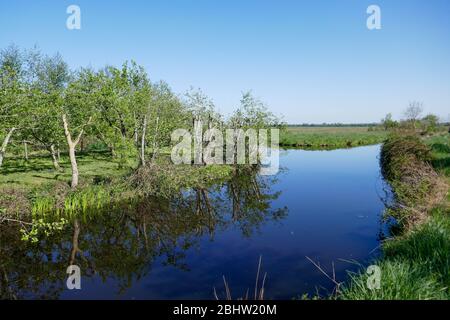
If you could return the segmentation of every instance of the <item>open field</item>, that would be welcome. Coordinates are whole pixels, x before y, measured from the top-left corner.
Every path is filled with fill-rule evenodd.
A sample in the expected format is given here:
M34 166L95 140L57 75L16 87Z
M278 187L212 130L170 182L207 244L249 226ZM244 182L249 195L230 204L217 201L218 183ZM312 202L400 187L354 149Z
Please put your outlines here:
M385 131L378 130L374 131L369 131L369 127L289 127L284 131L282 133L280 139L280 145L286 147L293 147L318 149L322 148L327 149L344 148L375 144L383 142L387 135Z

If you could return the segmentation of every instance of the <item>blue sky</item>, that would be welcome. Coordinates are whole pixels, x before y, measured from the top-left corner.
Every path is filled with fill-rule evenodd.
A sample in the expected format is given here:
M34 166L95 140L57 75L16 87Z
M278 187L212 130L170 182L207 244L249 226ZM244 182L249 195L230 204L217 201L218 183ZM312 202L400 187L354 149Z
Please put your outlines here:
M183 93L191 86L200 88L211 97L222 112L228 114L238 105L241 92L251 90L275 112L284 115L285 120L291 123L314 122L368 122L377 121L390 111L398 119L410 100L423 101L426 112L436 113L447 121L450 116L450 1L444 0L327 0L296 1L232 0L164 0L157 1L45 0L0 2L0 48L14 43L23 48L29 48L37 44L44 53L60 52L73 68L84 66L101 67L106 64L121 65L123 61L133 59L146 68L153 81L162 79L168 82L176 92ZM366 26L367 8L371 3L381 7L382 30L368 30ZM81 30L66 29L67 8L71 3L81 7Z

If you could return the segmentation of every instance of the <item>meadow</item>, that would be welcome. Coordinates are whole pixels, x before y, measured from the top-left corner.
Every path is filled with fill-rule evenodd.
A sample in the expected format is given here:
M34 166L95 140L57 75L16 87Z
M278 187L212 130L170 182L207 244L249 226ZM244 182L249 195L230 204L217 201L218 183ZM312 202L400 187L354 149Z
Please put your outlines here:
M321 127L306 127L298 126L296 127L288 127L282 131L280 138L280 145L284 147L289 147L311 149L326 149L347 148L351 147L375 144L383 142L387 135L386 131L379 129L375 130L371 130L372 127L364 126L359 127L353 126L343 126L335 127L331 126Z

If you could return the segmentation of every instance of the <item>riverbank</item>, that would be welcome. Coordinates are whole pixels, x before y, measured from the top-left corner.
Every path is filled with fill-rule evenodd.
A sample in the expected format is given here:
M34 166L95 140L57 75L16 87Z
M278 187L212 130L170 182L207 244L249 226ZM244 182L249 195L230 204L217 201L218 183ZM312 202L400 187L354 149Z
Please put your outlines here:
M99 152L80 153L78 157L79 169L81 179L78 188L74 190L70 186L71 177L70 162L69 158L62 155L59 162L60 170L54 170L50 156L38 153L29 156L27 162L21 157L10 158L2 169L0 177L0 222L20 223L24 228L25 240L37 241L37 237L31 237L35 227L43 229L39 224L46 223L45 229L60 227L61 223L100 209L111 204L149 196L168 197L193 188L204 189L215 183L220 183L230 178L232 171L231 166L209 166L173 165L166 154L161 154L158 159L144 166L140 166L130 158L126 165L113 160L107 151Z
M374 129L374 128L365 126L359 127L352 126L346 127L299 127L288 127L281 132L280 141L280 146L288 148L298 148L311 150L322 149L332 149L347 148L359 146L371 145L381 143L387 138L387 132L378 128Z
M351 279L338 298L345 299L381 299L385 300L396 299L450 299L450 197L449 193L450 169L450 139L448 133L435 136L422 139L416 136L405 136L397 135L389 137L383 147L381 155L381 163L384 177L390 183L395 195L394 204L387 210L387 214L395 218L399 226L394 232L394 237L385 241L382 246L383 255L381 259L372 263L380 267L381 273L380 289L367 289L368 273L351 274Z

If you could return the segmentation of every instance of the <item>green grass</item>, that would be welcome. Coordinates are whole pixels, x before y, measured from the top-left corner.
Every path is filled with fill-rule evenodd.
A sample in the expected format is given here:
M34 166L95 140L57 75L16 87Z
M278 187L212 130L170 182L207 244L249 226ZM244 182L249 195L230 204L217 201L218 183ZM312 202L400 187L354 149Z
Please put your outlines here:
M433 154L433 158L432 163L438 172L440 172L450 178L450 134L442 134L429 138L426 142L431 146Z
M369 131L369 127L289 127L281 133L280 142L280 146L291 147L321 149L327 149L344 148L367 145L377 144L383 142L387 135L386 131L375 130L377 131Z
M71 190L70 186L71 176L71 166L67 156L62 155L60 163L60 170L54 170L50 155L44 152L34 152L26 162L22 157L9 155L5 159L4 164L0 170L0 211L8 217L29 222L44 218L45 222L52 222L56 219L63 218L71 218L75 213L84 215L88 212L88 208L96 208L109 204L112 200L129 194L123 193L123 177L133 170L129 167L120 167L118 163L111 160L110 155L104 152L77 153L77 160L80 177L80 184L77 190Z
M205 188L214 183L226 180L232 174L230 166L193 166L187 165L175 166L168 160L166 151L162 150L157 162L148 167L139 167L136 158L126 159L129 166L120 167L117 161L113 161L108 152L92 152L77 155L80 183L76 190L70 189L71 173L70 163L68 157L62 157L60 164L61 170L54 170L50 156L44 153L35 153L27 161L19 157L8 157L0 171L0 214L6 213L10 216L27 219L44 218L46 222L56 218L72 218L73 216L90 214L103 206L111 204L111 198L116 201L150 195L169 197L175 193L192 188Z
M32 155L27 162L22 157L6 157L3 165L0 169L0 186L18 186L28 188L37 187L59 181L65 182L69 185L71 178L71 169L68 157L62 155L60 164L61 170L56 172L52 165L51 156L39 153ZM129 167L119 168L118 163L111 160L111 157L106 153L97 152L88 154L77 154L77 160L81 182L89 183L95 180L107 179L122 176L131 170Z
M447 213L437 209L429 221L404 237L394 239L385 243L383 247L384 257L375 263L381 270L380 289L368 289L366 284L368 275L364 273L352 274L349 284L343 291L341 299L366 300L380 299L384 300L401 299L450 299L450 220Z

